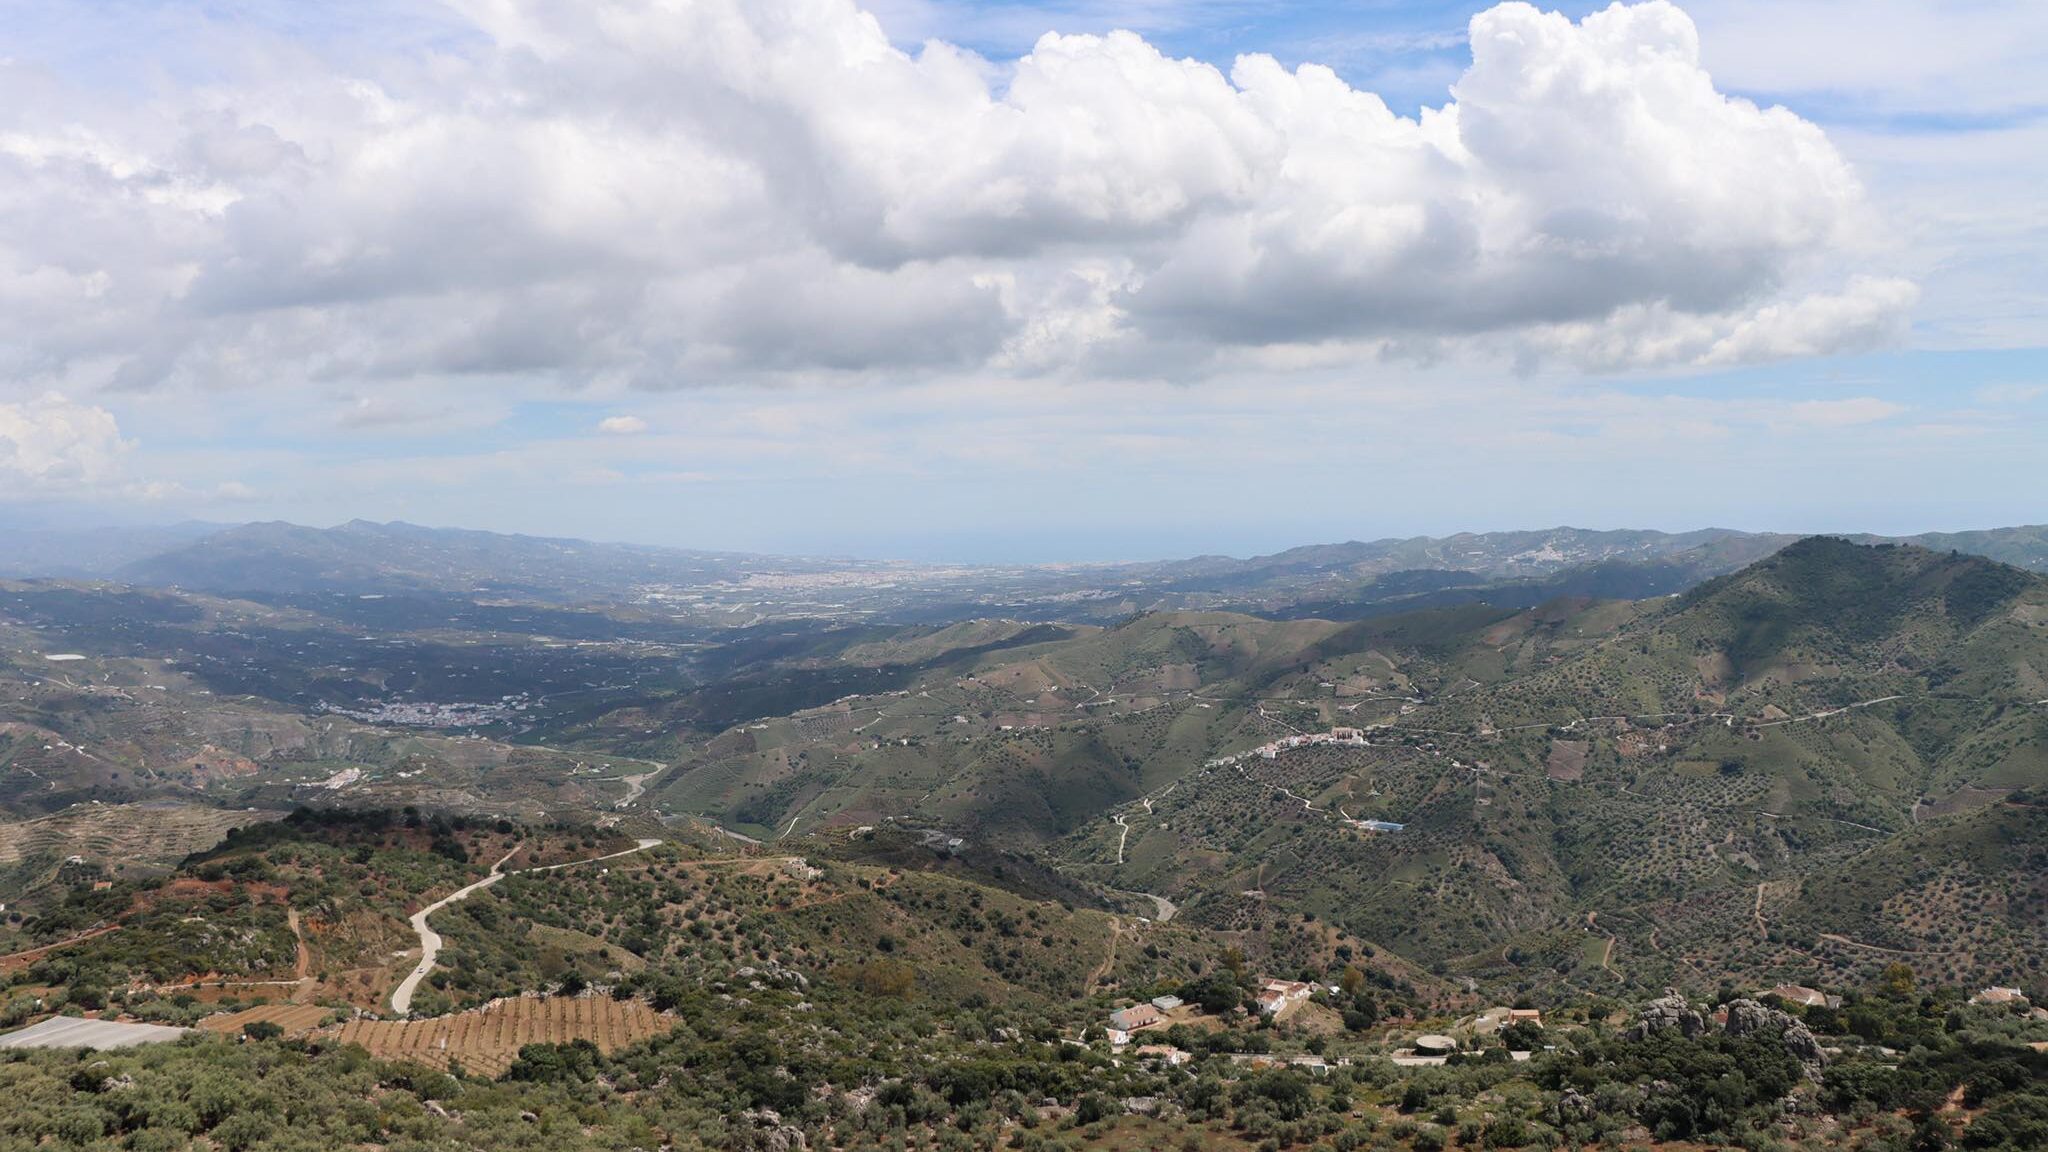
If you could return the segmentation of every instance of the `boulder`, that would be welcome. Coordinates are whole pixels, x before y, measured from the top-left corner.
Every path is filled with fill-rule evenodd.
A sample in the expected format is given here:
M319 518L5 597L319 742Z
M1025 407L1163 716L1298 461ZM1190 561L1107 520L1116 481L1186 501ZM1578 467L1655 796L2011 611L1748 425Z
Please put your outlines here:
M1752 999L1738 999L1728 1003L1725 1030L1728 1035L1739 1037L1759 1034L1778 1036L1787 1053L1800 1063L1806 1077L1817 1082L1827 1062L1826 1053L1811 1032L1802 1022L1782 1011L1768 1007Z
M1577 1123L1588 1123L1597 1117L1598 1111L1593 1101L1575 1089L1566 1088L1560 1095L1555 1105L1555 1117L1559 1127Z
M742 1113L742 1119L747 1122L746 1130L740 1133L740 1147L756 1152L808 1152L807 1138L801 1128L784 1123L779 1113L771 1109L763 1108Z
M1705 1029L1705 1021L1701 1014L1692 1008L1682 995L1673 994L1645 1004L1638 1012L1636 1019L1626 1035L1630 1040L1641 1040L1651 1035L1675 1029L1688 1038L1699 1036Z

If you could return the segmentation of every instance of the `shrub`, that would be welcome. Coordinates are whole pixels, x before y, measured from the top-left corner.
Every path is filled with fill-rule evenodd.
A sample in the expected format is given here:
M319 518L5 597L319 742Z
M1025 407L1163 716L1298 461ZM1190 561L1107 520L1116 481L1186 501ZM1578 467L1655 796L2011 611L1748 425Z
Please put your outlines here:
M1530 1135L1527 1124L1518 1116L1503 1116L1495 1119L1484 1129L1483 1140L1488 1148L1519 1148L1529 1143Z

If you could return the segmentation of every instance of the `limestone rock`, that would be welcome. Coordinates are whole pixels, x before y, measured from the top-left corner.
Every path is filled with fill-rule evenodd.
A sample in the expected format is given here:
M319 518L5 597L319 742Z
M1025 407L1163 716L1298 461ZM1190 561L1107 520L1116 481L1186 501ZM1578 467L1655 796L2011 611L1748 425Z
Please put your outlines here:
M1555 1106L1556 1119L1560 1126L1569 1124L1590 1122L1597 1116L1598 1111L1593 1101L1575 1089L1568 1088L1560 1094Z
M1705 1030L1705 1021L1699 1012L1691 1008L1683 996L1674 994L1645 1004L1639 1011L1636 1020L1627 1033L1629 1040L1641 1040L1651 1035L1674 1029L1687 1038L1698 1036Z
M1826 1054L1817 1040L1802 1022L1782 1011L1770 1008L1752 999L1737 999L1727 1005L1726 1034L1737 1037L1760 1034L1778 1036L1787 1053L1800 1063L1807 1079L1818 1081L1827 1062Z
M784 1123L780 1114L774 1110L764 1108L741 1114L748 1127L739 1134L740 1142L735 1146L754 1152L808 1152L807 1138L801 1128Z

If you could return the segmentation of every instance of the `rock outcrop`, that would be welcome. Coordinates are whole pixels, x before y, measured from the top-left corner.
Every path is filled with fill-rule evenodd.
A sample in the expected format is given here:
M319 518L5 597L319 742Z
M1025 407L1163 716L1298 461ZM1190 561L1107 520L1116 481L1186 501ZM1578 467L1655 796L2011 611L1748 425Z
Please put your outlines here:
M1782 1011L1770 1008L1754 1000L1738 999L1728 1003L1725 1030L1731 1037L1759 1034L1778 1036L1787 1053L1799 1062L1808 1080L1819 1081L1828 1060L1819 1042L1802 1022Z
M1589 1123L1597 1117L1598 1111L1593 1101L1575 1089L1566 1088L1556 1101L1554 1112L1556 1122L1561 1126L1577 1123Z
M1777 1037L1788 1054L1799 1063L1807 1079L1818 1082L1826 1064L1826 1056L1819 1042L1803 1023L1788 1014L1750 999L1737 999L1726 1004L1725 1034L1734 1037L1759 1035ZM1707 1031L1707 1019L1681 996L1675 994L1644 1004L1626 1035L1630 1040L1640 1040L1673 1029L1689 1039Z
M1674 994L1647 1003L1638 1011L1636 1020L1627 1033L1628 1039L1640 1041L1651 1035L1675 1029L1688 1038L1700 1035L1705 1029L1705 1021L1701 1014L1691 1008L1683 996Z
M785 1123L779 1113L771 1109L763 1108L742 1113L742 1119L748 1123L743 1130L735 1134L738 1144L749 1152L807 1152L808 1146L806 1135L801 1128Z

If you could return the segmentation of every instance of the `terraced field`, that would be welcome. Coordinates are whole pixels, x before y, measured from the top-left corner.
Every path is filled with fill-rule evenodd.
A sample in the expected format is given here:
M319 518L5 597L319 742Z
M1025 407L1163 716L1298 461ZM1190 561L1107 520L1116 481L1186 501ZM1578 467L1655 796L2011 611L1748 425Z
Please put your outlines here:
M116 805L82 804L52 815L24 821L0 823L0 880L12 875L12 894L17 896L47 881L60 863L72 855L120 874L139 864L143 871L170 867L187 854L213 847L231 828L279 818L283 813L229 810L192 805L160 804ZM0 898L6 898L8 885L0 885Z
M264 1022L278 1025L286 1036L299 1036L313 1031L332 1013L332 1009L316 1005L273 1004L256 1006L236 1012L207 1017L198 1023L199 1029L223 1035L239 1035L248 1024Z
M407 1059L444 1068L458 1062L466 1071L497 1077L511 1065L523 1045L535 1043L565 1043L579 1039L588 1040L607 1053L667 1031L674 1022L640 1001L620 1001L601 996L576 997L521 997L496 1001L480 1009L423 1020L405 1021L350 1020L338 1029L341 1042L359 1044L381 1059Z

